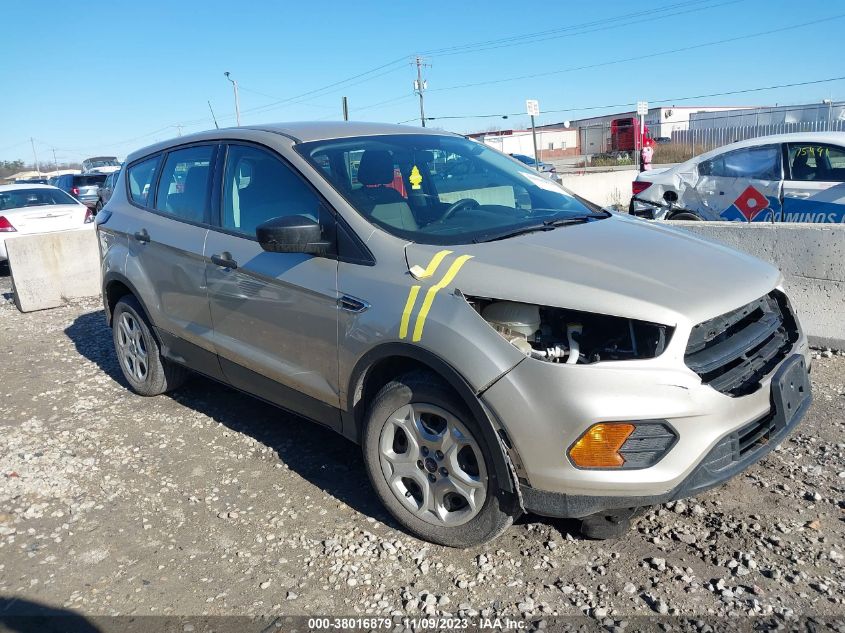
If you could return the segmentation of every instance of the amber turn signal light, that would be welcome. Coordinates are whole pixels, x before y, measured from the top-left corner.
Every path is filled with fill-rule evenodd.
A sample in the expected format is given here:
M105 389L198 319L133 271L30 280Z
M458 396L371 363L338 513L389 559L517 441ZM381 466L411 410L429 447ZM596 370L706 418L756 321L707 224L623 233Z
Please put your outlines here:
M619 450L634 430L635 426L629 423L598 423L589 428L569 450L569 457L576 466L583 468L614 468L624 466L625 460Z

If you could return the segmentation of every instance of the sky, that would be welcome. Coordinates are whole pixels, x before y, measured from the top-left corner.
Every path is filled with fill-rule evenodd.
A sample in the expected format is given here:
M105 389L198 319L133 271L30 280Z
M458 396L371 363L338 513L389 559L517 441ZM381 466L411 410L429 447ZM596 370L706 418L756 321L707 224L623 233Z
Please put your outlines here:
M845 3L816 0L669 0L528 3L458 0L336 2L147 0L140 2L90 0L72 7L63 1L3 0L3 89L0 93L0 160L33 160L32 138L41 163L76 161L91 155L125 155L155 141L214 127L209 100L221 127L235 125L233 90L225 71L240 84L241 124L342 118L341 96L349 97L350 119L419 125L419 101L413 93L414 55L424 56L425 106L429 126L463 132L526 127L525 99L538 99L542 110L538 125L627 110L631 107L601 107L647 100L653 105L755 105L796 104L845 99L845 80L725 96L693 97L845 76L837 50L845 20Z

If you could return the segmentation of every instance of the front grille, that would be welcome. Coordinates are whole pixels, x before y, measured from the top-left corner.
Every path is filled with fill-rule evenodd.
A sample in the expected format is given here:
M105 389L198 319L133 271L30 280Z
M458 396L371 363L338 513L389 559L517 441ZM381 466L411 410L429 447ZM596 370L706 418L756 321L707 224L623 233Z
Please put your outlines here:
M752 393L758 389L762 378L773 370L787 355L798 337L798 327L786 297L778 290L742 307L699 324L692 329L685 355L685 364L700 376L703 382L722 393L735 397Z

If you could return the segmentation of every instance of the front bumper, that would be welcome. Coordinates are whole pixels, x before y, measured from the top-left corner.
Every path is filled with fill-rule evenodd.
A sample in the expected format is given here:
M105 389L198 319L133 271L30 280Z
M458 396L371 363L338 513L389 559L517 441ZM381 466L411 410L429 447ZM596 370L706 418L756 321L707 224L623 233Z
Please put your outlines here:
M789 417L778 421L777 429L767 435L768 443L730 459L725 457L727 446L754 426L770 422L780 415L773 403L772 393L786 367L799 360L809 367L809 352L806 337L802 333L783 362L764 378L755 392L741 397L729 397L702 383L698 376L685 368L667 368L671 360L627 361L575 366L558 365L527 359L489 388L481 398L507 434L526 509L545 515L579 517L608 509L647 505L696 494L728 479L758 460L785 438L805 413L810 399ZM633 420L667 420L679 435L674 447L655 465L640 469L579 469L570 462L565 451L594 423Z
M645 496L605 496L571 495L538 490L529 486L521 486L521 492L525 509L545 516L566 517L583 517L608 510L655 505L700 494L729 480L759 461L780 444L802 420L810 406L813 397L809 394L798 402L784 400L773 392L771 411L765 416L723 437L685 479L675 488L664 494ZM796 355L782 364L775 377L776 392L783 383L785 373L796 370L807 372L805 357Z

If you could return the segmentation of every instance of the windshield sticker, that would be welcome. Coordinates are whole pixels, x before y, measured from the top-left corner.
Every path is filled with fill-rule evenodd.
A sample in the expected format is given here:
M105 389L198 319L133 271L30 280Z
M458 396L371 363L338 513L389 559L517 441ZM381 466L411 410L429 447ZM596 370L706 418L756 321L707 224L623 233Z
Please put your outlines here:
M417 190L421 189L421 184L423 179L419 169L415 164L412 169L409 177L409 181L412 185L412 189Z

